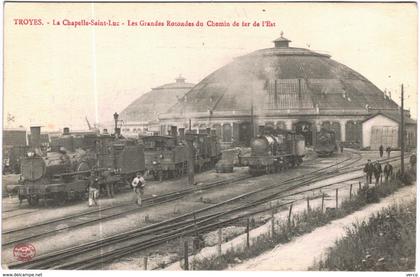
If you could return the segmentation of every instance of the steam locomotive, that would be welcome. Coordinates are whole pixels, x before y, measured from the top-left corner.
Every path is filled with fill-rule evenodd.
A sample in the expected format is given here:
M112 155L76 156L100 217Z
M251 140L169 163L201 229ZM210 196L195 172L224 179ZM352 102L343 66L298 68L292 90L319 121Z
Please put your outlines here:
M192 153L194 162L195 172L199 172L206 169L212 168L221 156L220 146L214 131L209 129L198 134L194 134L189 131L186 135L183 128L179 128L179 135L176 127L172 126L169 136L146 136L140 137L139 141L145 146L145 165L147 172L157 180L161 180L181 176L187 173L189 151L187 144L187 140L191 141L193 146Z
M262 130L260 135L252 139L250 144L251 150L251 156L240 156L242 164L249 167L249 172L253 175L269 174L300 165L305 154L305 141L303 137L291 131L267 127Z
M20 201L27 199L30 205L38 204L39 199L48 200L52 200L58 203L63 203L68 200L81 199L86 197L88 179L93 169L99 176L99 185L112 190L116 187L123 185L138 172L144 172L144 148L135 141L128 140L121 137L118 132L112 135L106 135L92 134L77 138L69 134L68 129L64 130L63 135L51 142L51 149L46 153L41 152L39 146L40 127L31 127L31 144L27 156L21 162L21 180L18 189L18 196Z
M323 128L317 134L315 148L315 152L321 157L331 156L332 154L338 150L336 139L336 136L334 131Z

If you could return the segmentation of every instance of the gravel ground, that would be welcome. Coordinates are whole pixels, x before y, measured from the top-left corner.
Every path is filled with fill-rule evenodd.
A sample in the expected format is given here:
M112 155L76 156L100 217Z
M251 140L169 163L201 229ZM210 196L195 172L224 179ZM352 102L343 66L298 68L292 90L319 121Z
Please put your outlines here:
M227 199L233 196L262 186L269 185L287 178L299 176L304 172L330 165L348 156L338 154L334 157L315 161L307 160L300 168L287 171L279 174L263 176L236 183L231 186L223 186L227 189L216 189L208 192L196 193L183 199L153 207L141 209L137 212L97 224L58 233L45 238L40 238L30 243L36 247L38 255L95 240L126 231L145 226L150 223L144 221L147 215L150 221L156 222L189 212L201 207ZM35 222L58 218L89 210L85 202L62 207L40 208L37 212L2 221L2 229L7 229L30 225ZM186 188L186 177L175 181L155 182L149 182L146 191L146 197ZM197 175L195 179L199 183L220 180L246 174L248 168L235 168L234 174L220 174L210 171ZM120 259L108 265L105 269L138 269L143 262L141 253L130 256L131 262L126 259ZM129 192L119 194L113 199L99 199L100 206L105 207L134 200L134 194ZM2 248L2 264L13 261L12 252L13 247ZM167 260L172 255L164 255L165 251L156 250L156 257L162 257ZM3 199L10 205L16 204L17 199ZM368 152L366 156L370 158L378 154ZM155 265L159 264L158 259L154 257Z
M372 215L393 204L398 203L402 203L416 197L416 186L410 186L401 189L392 195L385 198L378 203L369 205L365 208L343 218L333 221L325 226L318 228L312 232L294 239L289 243L279 245L272 250L266 252L255 258L230 268L227 270L248 271L260 271L264 270L289 271L302 271L306 270L313 265L314 261L319 260L327 253L328 248L333 247L336 240L344 236L346 228L351 227L352 223L365 221Z

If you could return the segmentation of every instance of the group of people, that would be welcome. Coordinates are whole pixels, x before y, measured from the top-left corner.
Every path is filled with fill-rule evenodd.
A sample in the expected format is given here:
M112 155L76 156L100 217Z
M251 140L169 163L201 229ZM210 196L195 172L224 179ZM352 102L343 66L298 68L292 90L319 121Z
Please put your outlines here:
M382 159L384 152L384 146L382 145L380 145L379 150L379 154ZM387 153L387 158L390 158L391 152L391 148L389 145L385 150Z
M393 168L391 164L387 162L382 171L382 167L381 164L377 161L373 163L372 164L370 158L364 168L364 172L366 173L366 181L367 185L372 183L372 178L374 175L375 179L375 184L378 184L381 176L383 172L385 177L385 181L388 182L389 179L393 172Z
M97 206L98 204L97 199L99 198L100 184L99 185L100 180L100 176L98 176L97 171L93 170L91 170L88 188L89 198L88 202L88 206L91 207L94 205ZM132 181L131 185L135 194L136 194L136 204L140 206L142 205L142 199L144 192L146 182L141 173L139 172L136 176ZM111 193L113 194L113 189ZM108 192L109 194L109 189Z

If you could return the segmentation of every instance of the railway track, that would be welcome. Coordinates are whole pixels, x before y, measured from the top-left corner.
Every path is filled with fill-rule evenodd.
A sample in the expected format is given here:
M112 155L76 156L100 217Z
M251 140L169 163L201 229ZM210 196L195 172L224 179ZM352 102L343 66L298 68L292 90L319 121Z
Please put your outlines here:
M92 224L101 221L108 220L140 210L137 205L131 203L118 205L96 210L75 214L62 218L55 219L20 228L5 230L2 232L3 240L2 246L6 246L38 238L65 230L72 229L86 225ZM145 205L141 208L149 207L179 199L194 192L206 190L252 178L251 176L242 176L236 178L210 183L203 186L195 187L169 193L156 197L145 199ZM355 160L348 158L337 163L311 172L310 174L321 173L326 170L341 165L341 170L349 167L361 159L361 155L357 154L358 156ZM305 177L305 174L297 178L292 178L284 182L298 181ZM49 224L52 227L46 229ZM263 188L260 192L267 188Z
M109 207L87 211L85 212L74 214L61 218L54 219L23 227L5 230L2 231L3 240L2 241L2 246L6 246L26 241L28 241L65 230L71 229L95 223L99 221L109 220L120 216L135 212L142 208L149 207L179 199L189 194L191 194L197 191L203 191L248 179L253 177L248 175L238 177L206 184L201 186L193 187L165 194L155 197L151 197L144 200L144 204L141 208L132 203L126 203ZM348 162L353 163L352 158L351 157L334 164L311 172L314 173L320 172L344 163L343 167L348 166ZM51 225L51 227L44 230L47 225ZM360 160L361 156L360 154L356 160ZM292 180L299 180L299 178L292 178ZM300 178L304 178L303 174Z
M201 232L210 231L235 222L243 218L248 217L271 210L273 208L264 208L254 211L243 213L244 210L249 210L273 200L276 195L268 194L264 196L235 208L223 211L219 211L199 217L194 217L198 214L210 209L214 209L214 206L200 210L166 221L98 241L86 244L50 254L40 257L35 261L26 265L21 268L30 269L88 269L138 251L144 250L161 244L171 240ZM78 256L100 249L101 254L88 258L85 257L70 261L72 257ZM283 195L284 198L319 189L320 187ZM285 193L303 185L299 184L282 190L277 193ZM234 215L234 218L222 219L228 215ZM277 207L288 205L293 202L287 202ZM332 186L337 183L333 183L322 187ZM217 205L227 204L228 200L223 203L218 203ZM119 243L119 248L114 246ZM15 268L13 264L9 268ZM62 263L63 259L68 262ZM241 195L240 198L245 197L245 195ZM188 219L185 217L193 217ZM111 250L109 246L113 246ZM235 215L237 213L243 214Z
M218 220L225 215L237 211L243 211L270 201L279 195L324 178L335 174L331 172L323 172L326 168L311 172L310 176L303 176L294 180L282 181L280 185L295 182L289 186L278 191L274 194L272 190L279 187L279 184L268 187L243 194L217 204L195 211L191 213L155 224L150 225L139 229L103 239L76 247L70 248L50 254L37 257L37 259L24 264L11 264L10 268L35 268L40 269L45 268L66 269L70 268L79 269L88 268L109 259L115 259L123 255L155 246L163 242L180 236L189 234L192 228L196 230L202 224L201 219L208 223L210 219ZM250 203L227 211L218 211L212 214L193 219L187 217L194 217L199 214L245 198L257 194L261 195L265 190L265 195ZM92 260L83 259L82 265L76 261L63 264L59 262L65 259L81 255L99 248L102 248L100 257L93 257ZM124 245L123 249L113 249L108 254L104 255L103 248L111 245L115 248L116 243ZM354 160L349 163L342 166L341 169L345 169L352 165L355 161ZM208 225L199 228L210 228L214 225ZM300 191L295 194L303 193L305 191ZM291 194L283 196L286 197L291 196ZM127 247L127 240L130 241ZM341 162L345 163L348 159ZM307 191L320 188L318 187ZM338 172L334 170L336 175ZM330 167L335 167L335 164Z
M14 210L10 210L2 211L2 219L5 220L12 218L17 218L15 217L26 215L40 211L37 209L32 209L28 211L25 211L21 210L23 209L12 209ZM4 213L12 213L16 211L24 211L22 212L23 213L14 214L10 215L6 216L8 215Z

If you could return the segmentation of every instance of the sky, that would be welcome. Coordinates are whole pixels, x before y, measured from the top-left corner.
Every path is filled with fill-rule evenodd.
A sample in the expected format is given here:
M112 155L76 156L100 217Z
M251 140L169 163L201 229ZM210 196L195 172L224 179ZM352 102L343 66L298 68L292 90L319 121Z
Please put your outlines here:
M135 99L155 87L173 82L180 73L188 82L197 83L211 73L235 58L259 49L273 47L272 41L280 36L281 31L292 42L290 47L301 47L328 54L335 60L348 66L363 75L381 89L391 91L393 100L398 103L401 83L405 86L406 97L405 107L409 109L413 117L417 118L417 11L415 4L403 3L189 3L166 4L128 3L123 4L95 3L6 3L4 23L4 86L3 109L5 126L29 125L40 125L49 130L57 130L67 126L73 129L87 129L86 116L91 123L112 121L112 114L122 110ZM132 22L146 21L151 22L159 21L165 24L167 20L183 22L203 22L203 27L163 26L128 26L128 19ZM84 20L117 21L121 26L63 26L64 22ZM252 27L254 21L271 21L276 26L266 27ZM230 23L231 27L218 27L206 26L208 21ZM6 119L9 112L16 119L8 124ZM241 26L242 21L251 23L249 27ZM232 26L235 20L240 26Z

